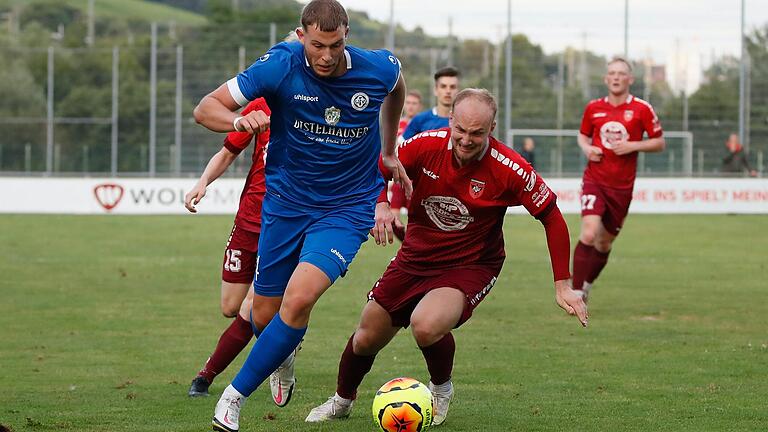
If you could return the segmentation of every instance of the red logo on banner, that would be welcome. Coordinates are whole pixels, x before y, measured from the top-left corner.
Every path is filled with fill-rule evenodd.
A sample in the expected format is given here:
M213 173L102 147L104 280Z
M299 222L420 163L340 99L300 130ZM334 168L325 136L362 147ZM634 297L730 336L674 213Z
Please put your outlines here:
M124 193L124 188L117 184L109 183L106 183L95 186L93 190L94 194L97 201L106 211L110 211L118 205L122 198Z
M479 180L473 179L471 179L469 192L471 197L476 199L480 197L481 196L484 189L485 183L485 182Z

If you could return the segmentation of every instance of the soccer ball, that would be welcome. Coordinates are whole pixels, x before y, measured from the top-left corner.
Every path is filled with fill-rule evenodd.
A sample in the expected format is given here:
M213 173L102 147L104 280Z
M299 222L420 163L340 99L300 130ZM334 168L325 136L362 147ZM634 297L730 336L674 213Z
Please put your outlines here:
M428 430L432 422L433 404L431 391L424 384L412 378L401 377L388 381L376 393L372 407L372 412L375 424L382 432L422 432Z

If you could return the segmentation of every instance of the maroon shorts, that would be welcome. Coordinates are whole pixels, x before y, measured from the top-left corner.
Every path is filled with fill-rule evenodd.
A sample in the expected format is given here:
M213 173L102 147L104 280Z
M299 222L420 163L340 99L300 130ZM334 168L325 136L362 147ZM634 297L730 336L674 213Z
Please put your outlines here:
M231 283L252 283L255 275L259 236L259 233L245 230L238 227L235 223L227 243L224 256L222 274L222 280Z
M431 290L439 288L448 287L457 289L464 293L466 301L462 315L455 327L459 327L470 318L474 310L490 291L496 281L502 266L486 266L480 265L449 269L439 275L424 276L416 275L400 270L396 258L390 264L385 272L368 294L368 299L375 301L385 309L390 315L394 326L407 327L410 323L410 316L420 300Z
M603 186L593 182L583 181L581 189L581 215L596 215L601 216L602 223L608 232L615 236L618 235L629 209L632 198L633 189L619 189Z

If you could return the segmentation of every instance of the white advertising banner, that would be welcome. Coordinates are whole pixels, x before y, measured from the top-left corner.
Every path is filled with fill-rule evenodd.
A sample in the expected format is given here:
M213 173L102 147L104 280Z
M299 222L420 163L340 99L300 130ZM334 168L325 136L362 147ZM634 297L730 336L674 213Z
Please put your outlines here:
M163 179L57 178L0 177L0 213L102 214L183 214L187 212L183 205L184 194L193 187L196 179L167 178ZM720 214L727 213L768 214L768 179L670 178L642 178L637 180L630 212L635 213L687 213ZM244 179L220 179L209 186L206 196L198 206L199 214L235 214ZM565 213L580 213L580 179L552 179L547 182L557 195L560 208ZM513 208L510 213L525 212L523 208Z

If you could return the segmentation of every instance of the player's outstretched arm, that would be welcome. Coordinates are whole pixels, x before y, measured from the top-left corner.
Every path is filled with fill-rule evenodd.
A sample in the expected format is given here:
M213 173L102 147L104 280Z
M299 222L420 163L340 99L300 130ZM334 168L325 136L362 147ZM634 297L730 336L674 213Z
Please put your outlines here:
M546 234L551 263L555 281L556 299L557 304L569 314L577 316L582 326L586 327L588 323L587 307L579 293L573 290L571 285L569 268L570 258L570 240L567 225L557 205L553 202L548 210L544 210L544 215L537 217L544 226Z
M588 316L587 307L581 295L572 289L572 287L570 279L561 280L555 281L556 297L557 304L570 315L576 315L583 327L587 327L588 323Z
M385 246L393 243L394 239L393 225L395 217L390 208L389 202L385 201L381 201L376 204L375 211L375 224L370 233L374 238L377 245ZM386 192L386 187L384 189Z
M403 187L406 197L410 198L412 191L412 184L402 165L398 160L395 151L397 143L397 130L406 94L406 87L404 79L401 74L394 88L386 97L381 107L382 137L382 161L385 167L390 170L394 182L398 183Z
M206 194L207 186L223 174L230 165L236 159L237 155L225 147L221 147L223 148L213 156L209 161L203 173L196 184L185 196L184 204L188 211L194 213L198 212L195 207Z
M623 140L613 144L613 152L618 155L623 155L635 152L649 152L651 153L664 151L665 147L665 139L661 136L656 138L651 138L646 140L629 142L630 141Z
M200 124L213 131L220 132L228 132L237 130L234 125L234 120L240 117L235 111L240 108L239 104L233 98L228 88L226 82L207 95L203 97L193 112L195 120ZM241 127L241 131L246 130Z

